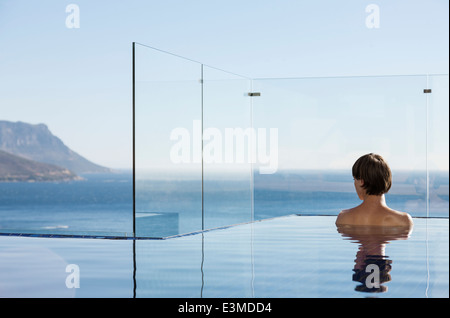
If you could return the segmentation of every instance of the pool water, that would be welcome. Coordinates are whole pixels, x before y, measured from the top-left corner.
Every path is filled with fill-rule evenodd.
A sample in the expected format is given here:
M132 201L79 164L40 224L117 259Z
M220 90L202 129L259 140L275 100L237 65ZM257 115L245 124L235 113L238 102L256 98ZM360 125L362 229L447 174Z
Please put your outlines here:
M59 238L0 236L0 297L114 297L217 298L322 298L343 297L350 298L371 297L434 298L449 297L449 223L447 218L414 218L414 227L411 233L394 232L376 233L358 230L352 231L335 228L335 216L307 216L292 215L161 240ZM368 264L373 264L370 271L364 268Z

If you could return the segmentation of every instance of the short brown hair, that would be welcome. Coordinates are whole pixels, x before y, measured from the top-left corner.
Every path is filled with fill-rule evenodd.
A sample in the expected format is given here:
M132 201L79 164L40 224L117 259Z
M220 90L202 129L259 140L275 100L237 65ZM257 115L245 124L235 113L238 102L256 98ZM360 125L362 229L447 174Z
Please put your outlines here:
M392 181L392 176L391 171L387 163L380 155L369 153L359 158L354 164L352 168L352 173L354 178L358 180L362 179L364 183L363 187L368 195L381 195L388 192L391 187Z

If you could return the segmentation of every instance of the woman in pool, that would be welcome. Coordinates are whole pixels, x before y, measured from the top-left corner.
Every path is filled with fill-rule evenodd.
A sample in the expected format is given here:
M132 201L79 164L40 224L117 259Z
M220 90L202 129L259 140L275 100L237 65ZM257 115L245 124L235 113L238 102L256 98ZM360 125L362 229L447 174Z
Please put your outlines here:
M388 192L391 186L392 180L391 170L383 158L379 155L371 153L359 158L352 167L352 172L354 180L354 185L358 196L363 202L359 206L346 210L341 211L336 220L336 225L363 225L386 226L406 226L411 227L413 224L412 219L408 213L396 211L388 207L386 203L384 194Z

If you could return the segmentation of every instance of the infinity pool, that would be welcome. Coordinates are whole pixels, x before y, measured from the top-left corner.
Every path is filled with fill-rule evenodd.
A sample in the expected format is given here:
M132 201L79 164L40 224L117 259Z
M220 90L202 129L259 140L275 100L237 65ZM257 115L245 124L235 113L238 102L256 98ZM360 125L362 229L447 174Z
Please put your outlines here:
M449 297L449 219L414 218L414 227L411 233L394 232L376 233L364 231L349 231L335 228L335 216L307 216L291 215L282 217L189 235L160 240L60 238L0 236L0 297L108 297L223 298L264 298L399 297L404 298ZM376 264L379 271L378 280L369 278L375 271L364 270L364 264Z

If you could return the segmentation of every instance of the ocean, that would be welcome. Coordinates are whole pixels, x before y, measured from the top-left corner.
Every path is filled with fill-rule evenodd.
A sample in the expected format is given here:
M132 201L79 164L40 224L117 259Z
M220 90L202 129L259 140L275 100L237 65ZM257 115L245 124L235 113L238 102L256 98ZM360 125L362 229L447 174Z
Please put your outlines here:
M101 174L83 175L84 181L56 182L22 182L0 183L0 231L20 231L34 233L58 233L62 232L72 234L95 232L107 232L119 235L132 232L133 196L132 187L132 173L120 173L118 174Z
M162 237L192 232L292 214L311 215L336 215L342 210L360 204L353 188L353 178L345 171L286 171L270 175L254 174L254 183L249 180L205 179L202 187L202 180L136 180L136 233L142 236ZM120 173L83 175L84 181L29 183L24 182L0 183L0 232L58 234L133 236L133 180L131 171ZM408 212L414 217L449 217L449 183L448 172L429 172L429 201L427 205L426 173L401 172L394 175L394 183L386 198L388 205L395 209Z

